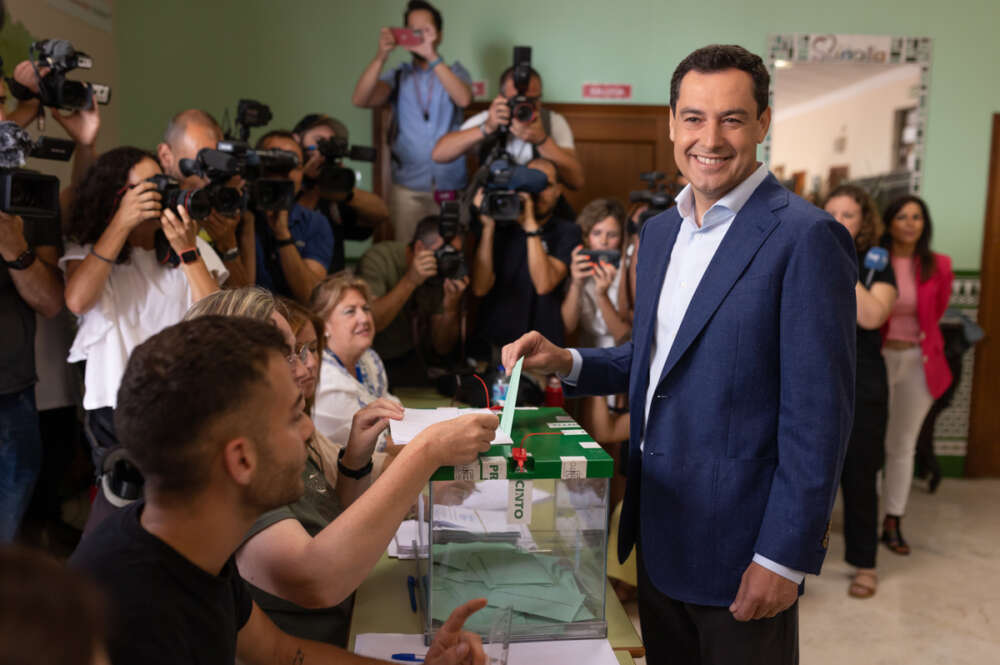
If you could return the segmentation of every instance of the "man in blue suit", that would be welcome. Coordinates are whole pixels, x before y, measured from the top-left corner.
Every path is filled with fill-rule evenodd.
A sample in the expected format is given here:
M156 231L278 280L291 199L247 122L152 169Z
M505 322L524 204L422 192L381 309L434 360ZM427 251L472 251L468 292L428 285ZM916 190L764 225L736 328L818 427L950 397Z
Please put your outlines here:
M622 560L638 545L640 615L649 663L797 663L797 600L805 573L818 574L826 552L830 516L852 418L854 397L856 260L850 235L833 218L781 187L755 155L769 127L768 73L760 58L737 46L709 46L693 52L676 68L670 85L670 131L676 162L691 184L677 197L677 206L647 222L641 232L637 263L638 290L632 341L613 349L561 349L533 331L503 349L504 366L525 355L525 368L560 373L570 395L628 392L632 411L627 486L619 537L619 556Z

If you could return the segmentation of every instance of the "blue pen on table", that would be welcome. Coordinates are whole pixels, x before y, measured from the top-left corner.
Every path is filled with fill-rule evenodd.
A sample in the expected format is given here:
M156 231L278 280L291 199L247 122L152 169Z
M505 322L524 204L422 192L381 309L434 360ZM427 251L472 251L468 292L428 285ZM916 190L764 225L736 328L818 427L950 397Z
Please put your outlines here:
M417 611L416 590L416 579L411 575L407 575L407 586L412 613Z
M397 654L392 654L391 659L393 660L405 662L424 662L424 658L420 657L413 653L395 653Z

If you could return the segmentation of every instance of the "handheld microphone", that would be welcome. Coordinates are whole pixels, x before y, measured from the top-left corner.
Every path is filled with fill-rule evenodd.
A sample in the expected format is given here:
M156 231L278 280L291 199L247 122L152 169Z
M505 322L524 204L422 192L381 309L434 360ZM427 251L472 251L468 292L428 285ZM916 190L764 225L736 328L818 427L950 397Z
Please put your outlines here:
M864 267L868 269L868 273L863 284L866 288L870 287L871 281L875 272L883 270L889 265L889 253L884 247L872 247L866 254L864 260Z

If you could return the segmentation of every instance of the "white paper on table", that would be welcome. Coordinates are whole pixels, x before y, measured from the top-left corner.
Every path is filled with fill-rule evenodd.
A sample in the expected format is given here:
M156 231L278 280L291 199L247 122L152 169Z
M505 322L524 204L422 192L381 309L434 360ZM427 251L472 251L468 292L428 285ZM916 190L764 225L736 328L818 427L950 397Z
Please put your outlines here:
M434 424L472 413L486 413L495 415L492 411L485 409L462 409L451 407L441 407L434 409L419 409L405 408L403 420L396 421L390 421L390 430L393 442L398 445L405 445L415 438L418 434L428 427ZM493 445L502 444L513 444L512 438L498 428L492 443Z
M538 642L515 642L510 644L508 665L534 665L538 663L571 663L575 665L617 665L618 661L607 639L596 640L565 640ZM411 653L420 658L424 657L429 649L424 644L423 635L364 633L357 635L355 642L355 654L389 661L394 654Z

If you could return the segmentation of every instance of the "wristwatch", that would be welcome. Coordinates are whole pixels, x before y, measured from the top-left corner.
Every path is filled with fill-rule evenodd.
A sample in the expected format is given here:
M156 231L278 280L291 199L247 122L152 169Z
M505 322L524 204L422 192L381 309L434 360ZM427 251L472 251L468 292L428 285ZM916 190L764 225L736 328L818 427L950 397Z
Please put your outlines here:
M539 237L543 235L543 231L540 229L533 231L525 231L525 235L528 237Z
M296 243L294 237L289 236L288 238L282 239L276 239L275 246L280 249L286 246L293 245Z
M229 262L237 259L240 255L240 251L238 246L234 246L234 247L222 253L220 258L225 262Z
M36 256L32 249L28 248L12 261L2 260L6 267L13 270L23 270L28 268L34 263Z
M179 253L180 258L183 264L188 264L192 263L198 260L200 253L197 247L191 247Z
M348 468L342 464L342 459L346 452L346 448L342 448L339 454L337 464L339 473L354 479L360 479L371 473L373 469L373 460L370 458L367 464L360 469L354 470Z

